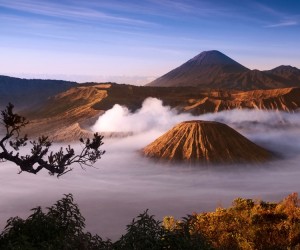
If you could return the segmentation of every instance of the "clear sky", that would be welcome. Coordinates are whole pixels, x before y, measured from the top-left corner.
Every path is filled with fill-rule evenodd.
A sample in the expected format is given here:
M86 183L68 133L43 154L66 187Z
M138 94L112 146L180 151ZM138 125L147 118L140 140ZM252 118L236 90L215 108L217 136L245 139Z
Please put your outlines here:
M300 0L184 0L60 0L0 0L0 73L13 76L68 79L75 80L80 82L110 80L131 83L144 83L165 73L205 50L219 50L250 69L270 69L282 64L300 67Z

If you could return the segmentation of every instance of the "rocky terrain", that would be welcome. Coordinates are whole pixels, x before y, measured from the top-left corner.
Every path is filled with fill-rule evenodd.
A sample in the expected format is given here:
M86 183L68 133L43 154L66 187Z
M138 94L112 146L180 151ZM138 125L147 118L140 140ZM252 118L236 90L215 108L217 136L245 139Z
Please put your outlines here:
M299 110L300 104L300 88L288 88L268 90L238 91L231 91L227 90L221 91L214 90L208 91L194 87L170 87L166 88L154 87L146 87L127 85L123 85L107 83L107 84L82 85L68 90L50 98L42 105L34 109L30 109L23 113L31 122L24 131L29 134L35 136L42 134L48 135L52 137L56 140L64 140L62 141L77 139L79 135L89 135L90 131L89 128L96 121L97 117L109 109L115 104L123 105L127 107L133 112L140 108L144 100L148 97L154 97L163 100L164 105L168 105L180 112L187 112L195 115L226 110L247 108L248 109L279 110L290 112L295 112Z
M272 155L270 152L255 144L228 126L218 122L212 122L195 120L180 123L161 136L142 150L145 156L158 159L162 159L170 161L181 161L195 163L195 162L206 163L257 163L264 162L271 159Z
M290 112L294 112L298 110L300 106L300 88L284 88L268 90L239 91L229 90L205 90L195 87L167 87L163 88L157 87L141 87L129 85L123 85L111 84L109 88L107 88L107 97L95 103L93 108L99 110L106 110L112 108L115 103L128 107L132 112L140 108L144 100L148 97L154 97L162 100L164 104L176 109L180 112L189 112L196 115L212 112L217 112L225 110L238 109L244 108L251 109L278 110ZM96 85L100 88L102 85Z
M50 137L55 140L59 141L78 140L78 138L90 136L91 132L85 129L90 127L96 119L104 111L93 109L92 106L107 96L106 88L110 86L104 84L99 88L92 86L87 87L83 86L73 88L52 97L43 105L38 108L28 110L22 114L30 120L30 123L24 128L23 133L27 133L34 137L36 137L42 134Z

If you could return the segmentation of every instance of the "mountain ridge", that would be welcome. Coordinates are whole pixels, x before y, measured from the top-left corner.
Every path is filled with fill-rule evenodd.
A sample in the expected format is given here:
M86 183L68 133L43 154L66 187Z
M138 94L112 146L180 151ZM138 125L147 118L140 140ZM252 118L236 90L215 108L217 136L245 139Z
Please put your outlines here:
M74 134L86 134L85 130L94 124L97 118L116 104L126 106L130 111L134 112L141 108L143 101L149 97L157 98L163 101L163 105L167 105L181 113L189 113L196 115L218 112L226 110L239 109L278 110L292 113L300 111L300 88L290 88L266 90L237 91L227 90L218 91L216 90L205 90L194 87L171 87L167 88L112 84L108 83L74 87L62 93L47 99L46 103L34 110L30 109L22 112L31 122L24 128L23 132L35 136L46 135L55 140L72 140Z
M62 80L36 79L25 79L14 77L0 75L0 95L1 97L0 102L0 106L5 106L9 102L13 103L17 109L27 107L25 108L33 107L43 102L51 96L58 94L78 85L78 83L74 82L66 81Z
M251 70L222 53L216 50L204 51L181 65L146 85L146 86L169 87L190 86L207 88L220 89L252 90L257 89L268 89L290 87L300 87L300 70L295 67L282 65L270 70L265 71L255 70Z

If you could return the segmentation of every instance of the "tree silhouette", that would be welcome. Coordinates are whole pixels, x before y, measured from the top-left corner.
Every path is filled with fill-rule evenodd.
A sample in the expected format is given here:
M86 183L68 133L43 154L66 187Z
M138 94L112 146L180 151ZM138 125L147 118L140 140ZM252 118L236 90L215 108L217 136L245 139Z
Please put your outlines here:
M110 240L103 240L99 235L93 235L85 230L85 219L82 215L78 206L74 201L72 194L66 194L62 199L58 200L55 204L43 211L41 207L38 207L31 209L32 213L27 219L22 219L19 217L12 217L6 221L8 222L0 235L0 249L11 250L21 249L32 250L36 249L41 250L76 250L74 249L86 250L113 249L112 244Z
M5 110L1 111L0 123L5 129L4 135L0 141L0 162L11 161L20 167L20 173L24 171L29 173L36 174L43 169L48 170L50 175L56 175L58 177L72 170L71 165L77 162L82 168L86 166L91 166L106 152L99 149L103 144L103 137L97 133L95 133L93 138L85 140L81 138L80 141L83 146L81 151L77 155L74 149L69 145L64 150L62 146L59 151L55 152L49 150L53 142L48 137L44 136L39 137L37 140L29 141L27 135L21 136L20 133L21 129L29 123L25 118L13 112L14 106L9 102ZM31 154L20 155L20 149L28 144L31 144Z

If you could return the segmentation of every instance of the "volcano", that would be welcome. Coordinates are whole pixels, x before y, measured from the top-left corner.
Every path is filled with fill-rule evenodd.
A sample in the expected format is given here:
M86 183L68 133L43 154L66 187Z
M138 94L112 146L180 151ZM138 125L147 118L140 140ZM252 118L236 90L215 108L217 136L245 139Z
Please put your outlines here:
M177 86L196 86L203 85L205 86L217 82L220 77L229 74L233 74L242 73L250 70L232 59L220 52L215 50L210 51L205 51L196 56L177 68L148 84L148 86L162 86L166 87Z
M272 153L252 142L236 131L223 123L207 121L194 120L180 123L167 132L143 149L144 156L170 161L181 161L195 163L261 163L271 159L272 157Z
M213 50L211 51L205 51L196 56L180 66L155 80L147 84L147 86L168 87L180 87L188 86L201 87L207 89L218 89L227 90L231 89L240 90L270 89L300 86L300 70L294 67L288 66L280 66L272 70L267 71L251 70L240 64L219 51Z

